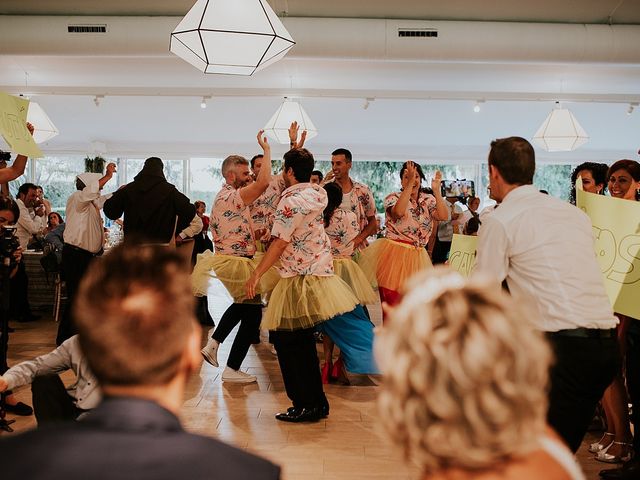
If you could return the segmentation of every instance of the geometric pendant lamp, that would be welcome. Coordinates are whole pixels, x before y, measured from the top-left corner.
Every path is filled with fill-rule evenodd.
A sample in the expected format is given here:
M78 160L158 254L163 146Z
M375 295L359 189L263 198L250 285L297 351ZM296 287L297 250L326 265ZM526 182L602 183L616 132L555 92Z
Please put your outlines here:
M586 143L590 138L571 112L567 109L561 108L559 102L556 102L556 106L547 117L534 136L533 141L540 147L549 152L566 151L574 150Z
M300 131L307 131L306 140L308 140L318 135L318 131L308 115L298 101L285 99L278 109L264 127L265 134L281 144L288 144L290 140L288 130L292 122L297 121Z
M283 24L265 0L198 0L170 35L170 51L205 73L241 75L251 75L283 58L295 43Z
M28 106L27 121L34 126L33 140L38 144L45 142L58 135L59 131L38 103L31 101Z

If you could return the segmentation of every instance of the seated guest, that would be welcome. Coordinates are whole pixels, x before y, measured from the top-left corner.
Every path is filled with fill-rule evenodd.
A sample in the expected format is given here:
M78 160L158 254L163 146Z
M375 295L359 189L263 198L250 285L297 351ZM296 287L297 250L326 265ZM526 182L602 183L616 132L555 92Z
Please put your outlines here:
M546 424L548 372L552 354L541 332L534 330L525 320L532 315L521 309L498 285L480 280L466 281L456 273L445 268L418 274L409 281L402 302L391 310L377 348L378 358L384 374L383 389L379 398L380 417L389 436L422 470L424 479L547 479L584 479L570 451Z
M93 409L99 402L101 396L97 381L87 364L86 357L82 354L77 334L51 352L31 360L22 362L12 367L0 377L0 392L26 385L31 384L35 417L39 426L66 420L75 420L87 411ZM58 374L71 369L76 376L76 382L67 390Z
M61 263L62 255L62 251L64 244L64 236L65 224L61 215L56 212L52 212L48 215L47 232L44 239L45 251L46 253L46 245L49 244L51 248L55 253L59 266Z
M188 433L183 430L177 417L182 404L187 380L201 366L200 347L201 332L193 315L193 302L187 265L177 253L161 247L145 247L129 244L116 247L99 261L92 263L82 281L76 299L74 314L79 332L79 341L89 366L102 386L104 400L81 422L68 422L52 428L47 427L0 440L2 480L57 478L69 480L128 478L157 480L181 478L196 479L279 479L279 467L259 458L213 439Z

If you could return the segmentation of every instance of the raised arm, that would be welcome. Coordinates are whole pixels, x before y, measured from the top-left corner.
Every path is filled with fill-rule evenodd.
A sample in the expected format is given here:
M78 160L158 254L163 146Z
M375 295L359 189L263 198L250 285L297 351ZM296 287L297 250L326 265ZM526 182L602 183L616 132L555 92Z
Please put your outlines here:
M302 133L298 141L299 126L297 121L293 121L288 130L290 141L290 149L303 148L307 135L307 131L305 129Z
M254 202L267 188L272 179L271 150L266 137L263 138L264 130L260 130L257 136L257 140L263 151L263 165L254 183L240 189L240 195L245 205L248 205Z
M393 220L397 220L403 217L407 213L411 195L414 190L414 185L415 181L418 176L417 169L414 162L409 162L402 179L402 191L396 203L389 209L389 213Z
M433 218L440 221L446 221L449 215L448 208L445 201L442 196L441 191L441 185L442 175L440 171L436 171L431 185L436 202L436 209L435 214Z
M0 170L0 184L6 183L15 179L21 176L24 172L26 167L27 157L19 154L12 165ZM33 125L30 123L26 124L28 131L33 135L34 129Z

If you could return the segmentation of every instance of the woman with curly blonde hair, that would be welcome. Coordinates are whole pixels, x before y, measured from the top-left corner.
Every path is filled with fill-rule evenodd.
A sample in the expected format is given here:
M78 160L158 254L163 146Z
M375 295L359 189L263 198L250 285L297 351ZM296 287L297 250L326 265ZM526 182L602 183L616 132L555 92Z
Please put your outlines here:
M390 312L391 321L386 324L376 349L379 364L383 367L384 380L378 408L386 431L395 444L402 448L406 457L419 465L426 479L531 479L543 477L547 480L584 478L570 451L546 424L548 371L551 360L551 351L542 335L527 325L526 314L498 286L481 280L466 281L456 273L443 267L417 274L408 282L402 302Z

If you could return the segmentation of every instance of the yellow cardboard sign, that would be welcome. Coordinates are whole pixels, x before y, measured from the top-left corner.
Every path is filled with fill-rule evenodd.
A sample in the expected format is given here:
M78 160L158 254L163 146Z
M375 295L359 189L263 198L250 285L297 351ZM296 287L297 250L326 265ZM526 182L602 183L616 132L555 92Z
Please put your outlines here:
M473 236L454 234L453 237L448 262L449 266L467 278L476 266L476 256L478 236Z
M640 318L640 202L626 200L585 192L577 181L576 190L576 203L591 219L594 236L595 252L604 278L606 290L612 304L614 311L634 318Z
M0 91L0 133L7 143L13 153L24 155L31 158L41 158L43 154L34 141L32 136L26 127L26 123L29 101L25 99L8 95Z

